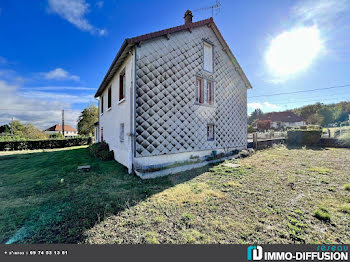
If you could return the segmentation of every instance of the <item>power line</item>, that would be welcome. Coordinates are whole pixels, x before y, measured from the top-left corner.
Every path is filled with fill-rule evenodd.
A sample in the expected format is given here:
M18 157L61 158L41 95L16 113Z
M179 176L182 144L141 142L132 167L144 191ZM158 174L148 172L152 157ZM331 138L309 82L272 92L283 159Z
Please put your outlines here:
M337 99L341 100L342 99L346 100L350 100L350 98L345 96L349 96L349 94L344 95L342 94L330 94L332 95L328 95L325 99L325 96L312 96L295 98L291 99L286 98L286 99L273 100L267 99L265 102L276 104L282 104L294 102L296 103L301 102L315 101L315 100L320 102L330 100L330 98L333 99ZM261 103L261 101L250 101L249 99L249 103Z
M278 93L265 95L253 96L248 97L248 98L261 97L267 97L271 96L284 95L300 93L310 92L324 90L339 88L345 87L349 87L350 85L350 84L346 84L348 85L336 86L329 87L323 88L312 89L306 90L296 91L292 92Z

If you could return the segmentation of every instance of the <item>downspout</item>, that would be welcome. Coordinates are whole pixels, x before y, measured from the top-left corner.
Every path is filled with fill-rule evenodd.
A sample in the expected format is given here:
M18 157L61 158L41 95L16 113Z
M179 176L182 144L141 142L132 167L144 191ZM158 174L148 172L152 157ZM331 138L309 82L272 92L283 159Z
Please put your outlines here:
M135 45L134 50L134 99L133 103L134 107L134 126L133 137L134 141L133 152L133 156L136 157L136 71L137 63L136 65L137 59L137 45Z
M98 140L100 140L100 101L99 97L95 97L96 101L97 99L98 105L98 123L97 130L96 139L95 143L102 142Z
M135 151L136 143L136 45L134 48L134 59L133 64L131 68L131 84L132 88L130 88L130 96L131 100L130 107L130 129L131 145L131 149L130 158L131 166L129 170L128 169L129 173L132 173L134 166L134 158L136 155L136 149Z

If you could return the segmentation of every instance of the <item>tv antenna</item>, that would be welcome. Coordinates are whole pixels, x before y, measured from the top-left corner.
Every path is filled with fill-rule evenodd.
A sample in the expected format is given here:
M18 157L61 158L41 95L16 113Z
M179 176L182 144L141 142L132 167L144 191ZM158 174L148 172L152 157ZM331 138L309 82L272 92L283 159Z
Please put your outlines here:
M216 0L216 1L215 5L210 6L197 9L192 12L195 12L209 10L211 9L212 14L212 18L214 15L214 8L216 11L215 15L216 13L217 15L220 11L221 5L220 0Z

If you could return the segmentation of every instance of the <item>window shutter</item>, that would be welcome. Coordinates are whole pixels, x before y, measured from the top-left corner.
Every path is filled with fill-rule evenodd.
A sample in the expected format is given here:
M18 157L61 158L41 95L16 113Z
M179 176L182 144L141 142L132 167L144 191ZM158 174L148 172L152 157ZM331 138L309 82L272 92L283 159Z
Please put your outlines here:
M204 45L204 64L203 66L204 70L211 72L213 72L213 49L212 45L209 44L205 42Z

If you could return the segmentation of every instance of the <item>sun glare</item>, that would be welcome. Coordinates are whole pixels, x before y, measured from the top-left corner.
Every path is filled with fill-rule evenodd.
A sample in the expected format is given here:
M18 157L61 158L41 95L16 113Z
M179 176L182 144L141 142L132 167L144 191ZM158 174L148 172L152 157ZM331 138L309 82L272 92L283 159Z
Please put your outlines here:
M319 30L317 26L312 26L310 27L303 27L297 28L291 31L284 32L275 37L271 42L266 54L266 62L275 75L284 77L301 71L307 68L312 62L322 48L322 42L320 38Z

